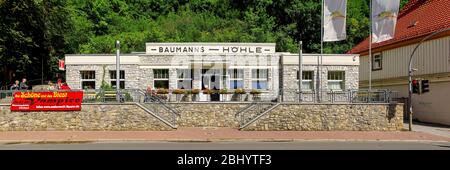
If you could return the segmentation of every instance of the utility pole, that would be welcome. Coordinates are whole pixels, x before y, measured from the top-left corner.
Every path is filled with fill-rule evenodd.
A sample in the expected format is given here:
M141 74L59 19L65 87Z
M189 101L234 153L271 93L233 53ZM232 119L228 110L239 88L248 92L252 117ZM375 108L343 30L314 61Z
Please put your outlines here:
M116 96L117 102L120 102L120 41L117 40L115 45L116 47Z

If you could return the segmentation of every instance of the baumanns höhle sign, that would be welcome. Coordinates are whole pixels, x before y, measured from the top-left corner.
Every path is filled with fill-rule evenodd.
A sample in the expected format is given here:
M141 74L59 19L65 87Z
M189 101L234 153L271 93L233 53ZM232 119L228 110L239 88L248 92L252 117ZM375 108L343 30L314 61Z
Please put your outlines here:
M273 53L275 49L271 46L241 45L179 45L173 44L163 45L159 45L147 44L147 53L168 53L166 54L174 53L212 53L235 54L254 54L269 53Z

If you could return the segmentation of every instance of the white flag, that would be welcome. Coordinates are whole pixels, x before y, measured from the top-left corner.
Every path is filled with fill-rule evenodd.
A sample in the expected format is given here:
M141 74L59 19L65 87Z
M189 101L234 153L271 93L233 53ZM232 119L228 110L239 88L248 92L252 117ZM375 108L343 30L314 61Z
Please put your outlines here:
M394 36L397 19L399 8L399 0L372 0L372 15L371 13L372 19L372 43L376 43L388 40L393 38Z
M323 41L336 41L345 40L346 38L346 0L324 0L323 21L324 22L323 29L324 30L323 35Z

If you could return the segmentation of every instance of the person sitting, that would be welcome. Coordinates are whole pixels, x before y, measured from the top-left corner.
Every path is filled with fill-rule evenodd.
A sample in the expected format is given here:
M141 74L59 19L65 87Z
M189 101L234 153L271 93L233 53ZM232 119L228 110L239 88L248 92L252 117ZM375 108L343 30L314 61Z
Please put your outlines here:
M64 83L63 83L60 89L63 90L71 90L71 89L66 82Z
M23 78L22 81L19 86L19 90L28 90L28 85L25 83L27 82L26 78Z
M19 90L19 80L17 80L16 79L15 84L13 84L10 88L10 90Z
M152 89L150 85L148 86L147 87L145 95L145 100L144 98L145 102L153 101L151 100L154 98L156 94L154 90Z
M55 88L54 84L50 81L48 81L48 85L47 90L51 91L55 90Z

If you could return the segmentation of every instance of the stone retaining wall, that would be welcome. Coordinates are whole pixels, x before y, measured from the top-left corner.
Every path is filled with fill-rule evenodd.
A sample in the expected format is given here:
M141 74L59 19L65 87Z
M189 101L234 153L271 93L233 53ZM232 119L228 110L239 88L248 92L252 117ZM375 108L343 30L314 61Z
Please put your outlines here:
M83 105L81 111L65 112L60 111L50 112L11 112L9 106L0 106L0 131L62 131L66 130L83 131L132 131L173 130L173 129L139 107L133 104L109 105Z
M242 130L282 130L315 131L398 131L403 129L403 104L309 104L281 104L270 112L266 114Z
M235 114L242 108L250 103L180 103L178 104L172 104L175 108L181 112L181 117L178 121L178 126L181 127L232 127L236 128L239 126L239 122L235 118Z
M403 104L397 104L295 104L283 103L242 130L290 130L313 131L344 130L369 131L397 131L403 129ZM83 131L92 130L109 130L113 131L130 130L174 130L134 104L122 104L118 105L104 104L99 105L82 105L82 111L70 112L11 112L9 106L0 106L0 131L44 130L79 130ZM181 112L177 122L178 127L226 127L239 128L239 121L235 116L236 112L248 105L250 103L172 103L171 105Z

